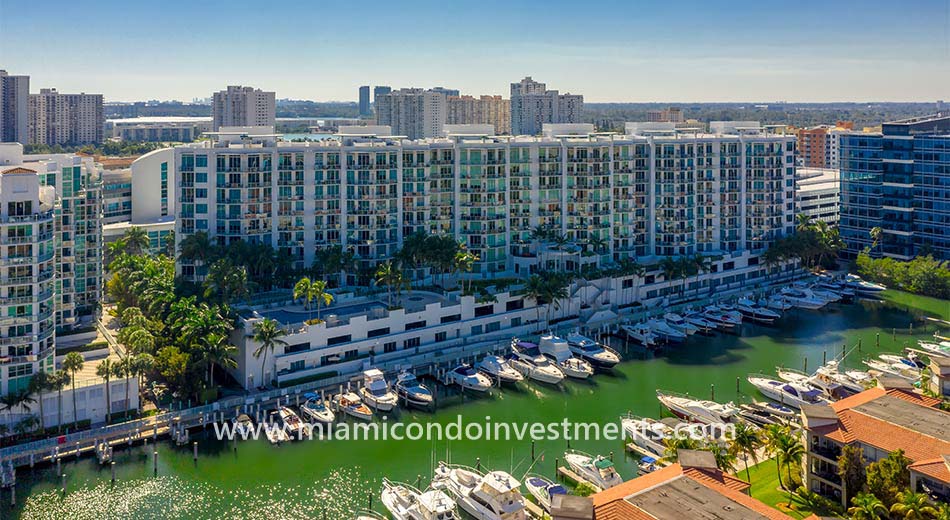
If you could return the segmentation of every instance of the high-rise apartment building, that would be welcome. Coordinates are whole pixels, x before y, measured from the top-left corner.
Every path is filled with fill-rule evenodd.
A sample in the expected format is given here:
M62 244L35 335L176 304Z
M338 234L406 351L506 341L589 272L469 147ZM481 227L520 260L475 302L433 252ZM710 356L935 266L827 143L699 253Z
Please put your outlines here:
M450 89L439 86L429 89L435 92L441 93L447 96L459 96L461 92L457 89Z
M511 134L511 124L510 101L499 96L482 95L478 98L466 95L464 96L451 96L447 97L448 107L447 124L490 124L494 126L497 135Z
M359 86L359 100L358 104L359 108L359 116L368 116L372 114L370 103L370 86Z
M375 104L380 95L389 94L392 90L392 88L388 86L375 86L373 90L373 104Z
M841 167L841 236L847 246L842 255L851 258L872 245L870 231L877 226L882 229L882 237L870 252L872 256L885 256L900 259L909 259L921 254L932 254L939 259L950 259L950 186L950 116L935 115L882 124L882 133L845 133L841 135L840 163Z
M29 141L29 76L11 76L4 70L0 70L0 142L17 142L26 145Z
M510 92L511 132L515 135L536 135L541 132L544 124L559 123L580 123L583 119L583 95L561 94L555 90L547 90L546 84L534 81L531 77L526 77L518 83L512 83Z
M216 131L224 126L275 126L276 116L276 92L266 92L252 87L236 86L228 86L226 90L213 93L212 110L213 123L211 128Z
M30 94L28 106L29 118L29 143L34 144L58 145L95 144L103 142L104 125L103 108L103 96L99 94L62 94L53 89L41 89L39 94Z
M839 150L840 136L844 133L853 129L853 123L839 121L835 126L825 125L801 129L797 131L798 141L798 157L799 165L810 168L839 168Z
M594 134L592 125L550 125L542 137L526 136L506 137L451 135L447 138L412 140L389 136L387 127L351 127L342 129L343 139L304 143L283 142L270 135L270 129L235 129L214 141L174 147L174 162L178 179L176 241L202 230L222 245L241 240L269 244L294 260L296 267L310 267L318 249L336 245L353 250L362 268L392 257L406 237L416 232L451 234L481 257L473 271L482 276L500 273L524 273L539 266L541 259L531 232L540 225L557 231L584 248L598 243L596 257L606 263L628 257L654 260L665 256L762 254L772 241L794 229L794 137L768 133L749 122L714 123L710 134L678 134L670 123L629 124L625 135ZM183 264L178 267L185 276L201 276L202 266Z
M658 110L651 110L647 112L647 122L666 122L681 123L685 122L685 118L682 109L677 107L669 107L669 108Z
M804 168L800 167L796 171L796 214L804 214L808 216L814 221L823 221L832 226L837 225L839 220L840 192L839 171L834 169Z
M405 88L379 95L376 100L376 121L378 125L389 126L394 134L405 136L411 139L419 139L439 137L443 135L443 127L447 121L448 103L446 95L441 92L416 88Z

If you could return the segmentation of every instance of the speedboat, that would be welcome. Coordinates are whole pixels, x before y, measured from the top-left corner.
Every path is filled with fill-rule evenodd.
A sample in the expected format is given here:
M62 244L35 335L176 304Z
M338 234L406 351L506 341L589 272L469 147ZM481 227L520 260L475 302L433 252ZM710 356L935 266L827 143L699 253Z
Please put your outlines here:
M540 475L534 474L528 474L525 478L525 486L531 495L534 496L539 505L546 511L550 512L551 504L555 495L564 495L568 493L564 487L549 479Z
M717 307L712 306L706 308L702 313L703 318L715 324L718 329L725 331L732 331L741 324L741 320L738 320L733 316L724 312Z
M758 403L744 404L740 405L740 418L756 426L762 427L766 427L773 424L785 424L794 419L795 410L776 403L769 402L767 403ZM774 411L769 408L774 406L788 411L788 415Z
M345 393L336 395L332 398L332 402L337 412L343 413L357 419L369 421L372 420L373 414L372 410L366 405L365 405L357 394L353 392L347 392Z
M524 376L519 372L510 366L507 360L500 356L492 355L488 355L480 361L477 365L478 370L487 375L498 380L502 383L509 383L514 384L524 380Z
M667 313L662 317L670 327L689 336L701 331L699 327L690 323L680 315L675 313Z
M485 520L526 520L525 498L520 493L520 482L509 474L502 471L492 471L484 474L472 468L439 462L432 481L433 488L442 490L455 500L459 507L476 519Z
M794 306L787 301L785 297L780 294L775 294L767 298L760 299L758 303L760 307L767 308L781 312L789 311Z
M424 385L411 373L404 371L397 376L394 387L398 397L407 405L413 405L425 408L430 406L433 402L433 396L430 390Z
M743 315L734 305L730 304L718 304L718 305L706 307L709 308L714 309L718 308L721 312L732 318L738 323L741 324L743 320Z
M834 291L827 289L820 288L818 284L813 285L808 287L812 294L818 298L822 299L830 303L834 303L842 301L842 296L838 293Z
M776 371L777 375L781 380L817 389L821 391L827 397L835 400L843 398L856 393L851 391L839 383L833 378L819 372L812 375L799 371L782 367L777 367Z
M468 390L476 392L486 392L492 388L493 384L491 380L485 375L479 372L469 364L462 364L457 367L446 374L446 383L459 385L464 390Z
M681 343L685 341L687 337L687 334L671 327L664 319L650 319L645 324L661 339L669 343Z
M270 420L262 426L266 437L270 443L276 445L291 440L291 438L285 429L284 424L277 424L274 420L275 415L279 416L279 411L274 411L270 413Z
M241 414L233 420L233 432L235 433L235 437L239 436L245 440L252 434L254 427L253 420L246 414Z
M894 354L880 354L878 359L892 363L902 363L912 368L921 369L925 368L927 365L917 357L916 353L910 352L906 356L902 356Z
M599 343L591 339L576 332L567 335L568 346L572 353L590 363L594 368L607 370L612 368L619 363L621 359L619 353L607 346Z
M593 374L593 369L591 365L582 359L576 358L572 355L566 340L553 335L542 335L538 346L540 353L553 360L554 362L566 376L579 379L585 379L589 377Z
M594 485L602 490L608 489L623 483L623 480L615 470L613 462L607 458L600 455L592 456L583 452L575 450L567 450L564 455L564 460L575 473L583 479Z
M298 415L291 409L285 406L279 408L278 412L284 428L290 438L301 435L301 431L303 424Z
M455 503L443 490L433 489L422 492L410 485L401 483L394 483L385 478L382 483L381 502L395 519L400 520L456 520Z
M629 340L635 341L648 348L655 347L658 342L658 337L653 332L650 327L641 323L636 324L624 324L620 325L619 330L623 337Z
M920 381L921 373L919 369L911 367L901 362L891 363L876 359L868 359L863 361L870 369L879 373L888 375L906 380L912 383L916 383Z
M305 402L300 407L301 413L310 421L322 424L331 424L335 419L335 414L317 394L313 393L304 393Z
M737 302L736 307L742 315L757 322L767 324L772 324L782 316L773 310L759 306L756 302L749 298L740 298Z
M683 319L688 323L698 328L699 332L705 335L713 335L715 330L718 328L716 323L706 319L700 312L694 311L690 311L683 315Z
M827 276L818 276L819 279L814 288L818 290L829 291L839 296L842 302L847 303L852 303L856 295L855 291L844 283L833 279Z
M794 419L799 416L799 413L794 409L772 401L754 401L746 405L742 405L752 409L764 411L787 420Z
M658 400L673 413L684 420L695 421L707 424L732 423L739 410L733 403L719 403L708 400L695 399L685 394L656 390Z
M648 452L660 457L665 456L666 446L664 443L664 439L672 437L673 432L672 428L664 422L648 418L643 418L628 414L620 419L623 431L631 440L633 444Z
M846 286L854 290L856 294L860 295L873 297L878 296L880 292L886 290L885 286L867 281L862 279L856 275L850 274L846 277L845 282Z
M788 382L775 379L765 375L754 374L747 377L747 380L768 398L794 408L799 408L805 404L829 404L828 400L822 396L822 391L804 384L796 382Z
M659 467L656 458L648 456L642 456L638 464L638 471L640 475L644 475L656 471Z
M819 310L829 302L814 295L810 290L793 287L785 287L780 291L784 298L792 305L796 307L811 310Z
M390 387L384 376L382 371L374 368L363 372L363 385L359 391L360 396L364 403L378 411L385 412L392 411L398 403L398 396Z
M512 354L507 358L510 365L528 378L541 382L551 384L559 384L565 377L564 373L541 354L537 346L533 343L522 341L514 341L512 345Z
M946 341L933 342L921 340L918 341L918 346L932 356L945 357L950 357L950 342Z

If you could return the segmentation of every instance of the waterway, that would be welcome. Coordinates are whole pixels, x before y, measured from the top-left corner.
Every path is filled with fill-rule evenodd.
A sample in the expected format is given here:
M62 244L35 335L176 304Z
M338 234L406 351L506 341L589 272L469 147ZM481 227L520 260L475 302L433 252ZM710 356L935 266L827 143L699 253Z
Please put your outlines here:
M419 478L427 485L433 461L443 460L472 465L480 458L483 468L505 469L520 477L530 466L531 442L468 441L448 442L406 441L309 441L273 447L263 440L231 444L198 435L199 459L194 462L191 447L177 448L167 441L159 441L158 476L153 475L152 446L116 449L116 484L110 482L110 469L100 468L92 456L63 464L67 490L63 496L54 466L18 470L17 507L11 509L9 491L0 494L0 516L78 520L88 518L309 518L349 519L352 510L372 505L379 510L378 487L381 477L413 483ZM746 401L760 398L743 378L751 372L772 372L777 365L811 369L859 342L863 347L846 358L845 366L860 367L862 357L896 349L933 334L934 326L915 322L912 336L907 329L915 319L927 314L950 320L950 302L888 292L886 302L863 301L852 305L834 305L821 311L791 311L773 328L745 324L741 336L692 337L685 345L655 357L633 350L612 374L601 374L586 382L566 382L559 388L526 383L514 389L495 390L487 397L443 396L435 413L402 410L398 420L449 423L461 416L465 422L499 421L551 423L567 419L584 422L616 422L625 411L656 417L662 412L654 394L658 388L708 397L714 384L716 400ZM574 441L570 447L605 455L613 451L619 472L625 479L636 476L636 458L624 455L621 441ZM531 471L554 476L556 459L562 457L566 441L537 442L535 448L538 461Z

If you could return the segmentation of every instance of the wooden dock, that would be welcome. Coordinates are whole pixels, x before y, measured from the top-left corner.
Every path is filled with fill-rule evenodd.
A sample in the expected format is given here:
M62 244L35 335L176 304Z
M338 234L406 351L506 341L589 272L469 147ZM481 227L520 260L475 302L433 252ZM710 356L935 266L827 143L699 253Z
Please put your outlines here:
M595 492L599 492L603 490L598 486L581 477L568 467L561 466L556 469L559 476L573 482L577 484L583 483L593 488Z
M545 513L541 507L533 502L527 499L524 500L529 517L534 519L541 520L544 518Z
M662 467L670 465L670 462L659 456L650 452L631 442L626 444L625 445L625 449L629 452L637 454L637 455L650 457L656 460L656 464Z

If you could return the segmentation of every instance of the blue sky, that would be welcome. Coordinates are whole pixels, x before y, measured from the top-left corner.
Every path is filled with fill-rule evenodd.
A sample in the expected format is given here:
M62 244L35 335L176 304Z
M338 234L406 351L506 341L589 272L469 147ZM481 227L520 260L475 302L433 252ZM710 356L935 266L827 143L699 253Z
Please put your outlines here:
M950 100L950 0L655 1L583 1L407 0L330 2L286 0L278 2L148 1L0 0L0 67L14 74L31 74L31 90L52 86L62 91L104 93L107 100L182 99L205 97L229 84L245 84L276 91L279 98L355 101L359 84L458 88L469 94L508 94L509 84L528 74L562 92L583 93L587 101L674 102L703 101L913 101Z

